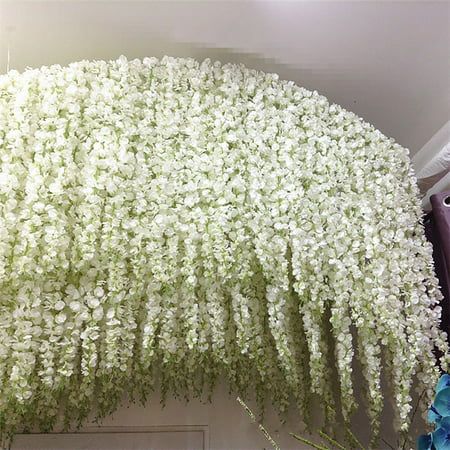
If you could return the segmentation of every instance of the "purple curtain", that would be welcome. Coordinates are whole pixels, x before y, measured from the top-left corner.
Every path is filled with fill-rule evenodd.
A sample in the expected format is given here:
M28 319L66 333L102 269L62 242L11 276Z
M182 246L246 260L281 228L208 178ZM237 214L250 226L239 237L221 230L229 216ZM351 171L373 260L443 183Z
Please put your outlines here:
M431 195L430 201L432 206L432 211L425 216L424 221L426 236L433 246L433 256L435 265L435 269L444 298L442 304L442 320L441 327L448 333L450 339L450 274L449 270L450 266L450 191Z

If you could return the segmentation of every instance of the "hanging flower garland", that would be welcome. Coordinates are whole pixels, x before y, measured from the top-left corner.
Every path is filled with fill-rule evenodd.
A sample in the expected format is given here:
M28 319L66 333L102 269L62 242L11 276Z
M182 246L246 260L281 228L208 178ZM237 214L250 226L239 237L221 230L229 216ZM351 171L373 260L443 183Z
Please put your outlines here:
M317 94L267 74L241 66L167 57L128 61L123 56L115 61L78 62L63 68L57 65L20 73L13 71L0 77L0 432L5 439L18 429L36 427L49 431L62 415L66 424L82 421L94 409L101 417L116 409L125 391L143 401L157 384L164 394L199 395L224 376L235 391L253 390L261 403L268 395L282 412L293 399L306 419L313 393L319 396L326 412L337 408L330 369L334 365L339 376L339 406L346 420L355 408L352 361L359 360L367 387L367 408L375 433L384 402L380 382L381 369L386 370L395 407L397 429L408 429L413 379L428 390L427 403L440 372L432 352L436 345L444 354L441 363L446 369L446 335L438 330L440 314L438 285L433 270L430 246L424 238L418 192L406 150L354 115Z

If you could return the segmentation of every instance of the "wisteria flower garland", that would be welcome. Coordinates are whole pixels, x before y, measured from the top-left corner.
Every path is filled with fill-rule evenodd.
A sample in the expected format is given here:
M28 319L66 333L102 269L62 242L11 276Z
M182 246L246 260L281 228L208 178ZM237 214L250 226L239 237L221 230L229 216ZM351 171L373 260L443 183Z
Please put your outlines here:
M236 65L169 57L128 61L124 56L115 61L84 61L63 67L57 65L19 73L14 70L0 77L0 430L4 438L23 426L51 429L62 414L67 424L84 419L94 408L101 417L115 410L125 392L144 400L157 383L165 394L199 395L223 375L237 392L253 389L261 403L268 395L282 412L293 399L306 417L313 393L319 396L326 411L336 407L330 366L334 364L339 376L339 406L346 420L355 408L352 362L358 358L366 381L368 412L375 430L384 403L379 374L386 368L394 402L398 429L406 429L411 408L411 387L415 376L429 391L425 404L431 399L439 373L432 350L436 346L445 354L441 362L445 369L448 354L445 334L438 330L440 314L438 285L433 270L430 246L424 238L418 192L407 151L356 116L317 94L268 74Z

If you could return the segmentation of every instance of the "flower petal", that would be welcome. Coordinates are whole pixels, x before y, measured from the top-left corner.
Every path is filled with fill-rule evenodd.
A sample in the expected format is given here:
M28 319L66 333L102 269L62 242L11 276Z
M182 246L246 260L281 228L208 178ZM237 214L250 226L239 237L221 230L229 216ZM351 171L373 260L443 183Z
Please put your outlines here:
M428 434L419 436L417 440L417 449L420 450L431 450L433 441L433 438L431 433Z
M437 384L436 389L436 394L442 390L443 389L450 387L450 375L448 374L443 374L440 378Z
M432 424L437 423L438 425L442 418L442 415L438 413L438 412L434 406L435 405L431 405L430 409L428 411L427 419L428 423Z
M442 428L446 430L446 431L450 433L450 416L446 416L448 417L444 417L440 420L438 428Z
M435 398L434 405L434 407L439 414L444 417L446 416L450 416L450 387L443 389L439 391Z
M432 442L436 450L450 450L450 433L447 429L443 428L439 428L434 432L432 434Z

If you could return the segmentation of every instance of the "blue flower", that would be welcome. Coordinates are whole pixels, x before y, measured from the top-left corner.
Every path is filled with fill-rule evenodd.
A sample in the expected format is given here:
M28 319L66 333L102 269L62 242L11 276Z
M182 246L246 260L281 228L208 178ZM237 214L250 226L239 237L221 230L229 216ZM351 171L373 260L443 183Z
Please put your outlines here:
M438 412L434 406L435 405L431 405L428 411L427 419L429 424L439 424L442 418L442 415Z
M443 374L440 378L437 384L436 389L436 394L440 391L445 388L450 387L450 375L448 374Z
M428 412L428 422L434 424L436 428L434 432L420 436L417 441L417 446L418 450L450 450L450 374L443 374L437 382L435 399Z
M443 417L441 421L437 430L432 433L432 442L436 449L437 450L450 450L450 417Z
M420 450L431 450L432 448L433 441L433 437L431 433L427 433L429 434L419 436L417 440L417 449Z
M440 390L436 395L433 406L437 413L443 417L450 416L450 387L445 387Z

